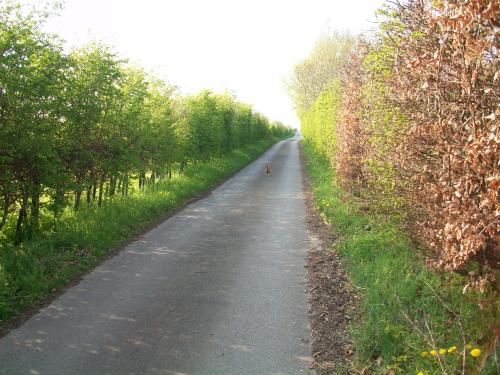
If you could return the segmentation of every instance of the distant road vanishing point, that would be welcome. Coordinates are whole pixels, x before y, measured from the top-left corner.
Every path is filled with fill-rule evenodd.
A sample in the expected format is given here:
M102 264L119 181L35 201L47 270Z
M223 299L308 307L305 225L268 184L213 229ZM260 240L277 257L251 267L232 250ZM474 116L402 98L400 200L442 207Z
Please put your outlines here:
M305 258L309 243L305 221L305 211L297 139L277 143L260 158L202 199L193 203L126 247L117 255L99 266L79 283L20 327L0 340L0 375L133 375L152 374L178 375L267 374L310 374L310 333L307 296L304 292L306 279ZM266 161L272 164L272 176L266 177L264 171Z

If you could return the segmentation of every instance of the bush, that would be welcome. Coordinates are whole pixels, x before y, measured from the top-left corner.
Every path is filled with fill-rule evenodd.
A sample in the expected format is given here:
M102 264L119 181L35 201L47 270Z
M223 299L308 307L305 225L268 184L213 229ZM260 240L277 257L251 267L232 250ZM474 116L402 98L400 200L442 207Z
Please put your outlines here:
M364 373L391 374L415 374L421 371L427 374L448 373L469 373L496 374L498 369L495 334L492 330L499 304L494 293L486 294L471 290L464 298L461 292L463 287L461 276L451 273L438 273L433 269L425 266L424 259L415 252L409 236L388 220L384 215L360 212L360 204L336 184L334 169L330 167L328 159L324 157L307 141L303 146L307 170L311 178L314 198L323 215L330 223L338 239L333 248L340 254L353 288L360 297L359 317L351 327L356 349L355 356L356 372L365 367ZM447 349L445 354L432 355L431 350ZM471 352L476 347L481 351L480 357L472 357Z

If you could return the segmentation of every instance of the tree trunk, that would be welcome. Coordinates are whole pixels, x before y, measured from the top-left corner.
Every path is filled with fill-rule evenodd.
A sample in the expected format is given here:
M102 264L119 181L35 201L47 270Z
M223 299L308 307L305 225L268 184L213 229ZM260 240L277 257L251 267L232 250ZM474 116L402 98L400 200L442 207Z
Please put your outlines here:
M31 239L35 236L39 229L39 224L40 202L41 186L39 183L35 183L32 188L31 193L31 210L30 208L31 213L30 220L28 228L28 238Z
M110 186L109 191L109 195L110 197L114 197L115 192L116 188L116 177L111 175L109 183Z
M121 188L121 194L122 196L126 196L128 184L128 173L125 173L123 176L123 180Z
M92 192L92 185L90 185L87 187L86 194L86 200L87 206L90 206L91 202Z
M3 210L2 219L0 223L0 230L2 229L6 222L7 221L10 203L9 195L5 192L4 195L4 203Z
M28 194L24 193L23 199L19 211L18 218L16 226L15 238L14 243L17 245L21 243L23 239L22 226L26 221L27 213L28 198Z
M77 210L79 209L81 202L82 187L78 187L76 192L75 193L75 198L74 209Z
M103 193L104 177L102 177L99 183L99 187L98 202L98 206L101 207L102 203Z
M64 204L64 200L65 196L64 189L61 185L56 186L56 191L54 203L54 217L56 222L59 218L62 212Z
M139 189L141 190L145 188L146 176L146 175L145 171L141 171L139 177Z

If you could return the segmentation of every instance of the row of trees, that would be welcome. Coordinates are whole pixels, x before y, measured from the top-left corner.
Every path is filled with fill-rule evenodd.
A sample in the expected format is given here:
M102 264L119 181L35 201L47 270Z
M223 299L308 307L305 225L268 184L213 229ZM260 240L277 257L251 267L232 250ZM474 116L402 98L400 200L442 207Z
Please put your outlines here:
M326 156L330 158L340 184L346 189L380 211L403 219L422 244L431 250L429 261L438 268L463 272L479 277L470 282L482 286L487 279L493 280L499 267L500 201L500 138L498 125L500 89L498 21L500 17L500 4L491 0L457 1L408 0L403 3L393 2L378 13L381 19L379 32L369 41L336 34L323 39L309 59L297 66L289 87L301 120L304 137ZM313 97L304 98L304 93L314 93ZM325 74L325 64L329 65L329 73Z
M181 172L187 163L195 163L271 137L283 137L290 131L279 123L272 124L249 106L236 101L232 95L205 91L193 96L177 95L175 88L119 59L105 46L93 44L65 54L58 38L40 30L45 16L35 12L27 15L16 3L8 2L0 10L0 233L12 235L17 243L34 235L39 231L41 214L46 213L57 219L68 206L78 210L81 205L101 204L117 195L126 196L136 181L136 189L142 189L160 179L172 176L172 168L177 167Z

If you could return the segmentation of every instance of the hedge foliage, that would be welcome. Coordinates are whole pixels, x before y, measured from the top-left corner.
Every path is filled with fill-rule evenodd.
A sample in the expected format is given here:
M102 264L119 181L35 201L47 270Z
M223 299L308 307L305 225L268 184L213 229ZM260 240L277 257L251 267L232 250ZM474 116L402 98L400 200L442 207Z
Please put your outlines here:
M336 34L317 46L339 54L334 63L316 64L319 74L308 71L315 54L295 68L290 90L300 118L305 147L313 161L327 159L333 173L321 173L319 166L309 168L331 180L333 195L321 194L319 202L329 202L323 209L341 238L335 246L343 256L353 281L363 288L360 306L363 320L352 327L357 346L359 363L379 373L408 373L408 369L430 373L498 373L498 301L500 261L500 139L498 118L500 114L500 40L499 35L500 3L490 0L406 0L387 2L379 12L379 29L369 38L354 39ZM316 93L310 87L311 80L320 89L305 108L300 93ZM431 351L422 350L422 358L434 360L432 366L417 358L425 340ZM468 339L483 350L477 358L471 355ZM438 345L459 342L440 355ZM429 290L435 295L432 302L424 296ZM458 357L447 356L461 347ZM327 81L318 84L319 77L326 77ZM402 241L410 233L412 242ZM358 219L364 224L356 226L352 223ZM331 72L324 74L325 65ZM343 212L349 206L353 212Z
M291 132L280 123L273 123L230 95L205 91L193 96L179 95L174 87L119 59L108 47L96 43L65 53L58 37L42 32L41 27L46 15L37 11L29 12L10 0L0 7L0 239L19 243L55 226L64 211L71 207L76 211L83 205L102 205L107 200L127 196L135 190L141 190L171 176L173 169L183 171L186 165L226 154L236 149L267 139L279 139Z
M379 13L379 30L373 39L351 43L350 50L344 48L341 66L331 66L336 72L308 108L300 112L304 137L331 159L339 183L374 209L405 223L419 243L426 248L429 263L440 269L465 273L469 277L467 285L482 288L496 283L500 260L500 173L500 139L498 126L500 87L498 22L500 7L496 2L488 0L462 1L445 1L409 0L402 3L388 3Z

